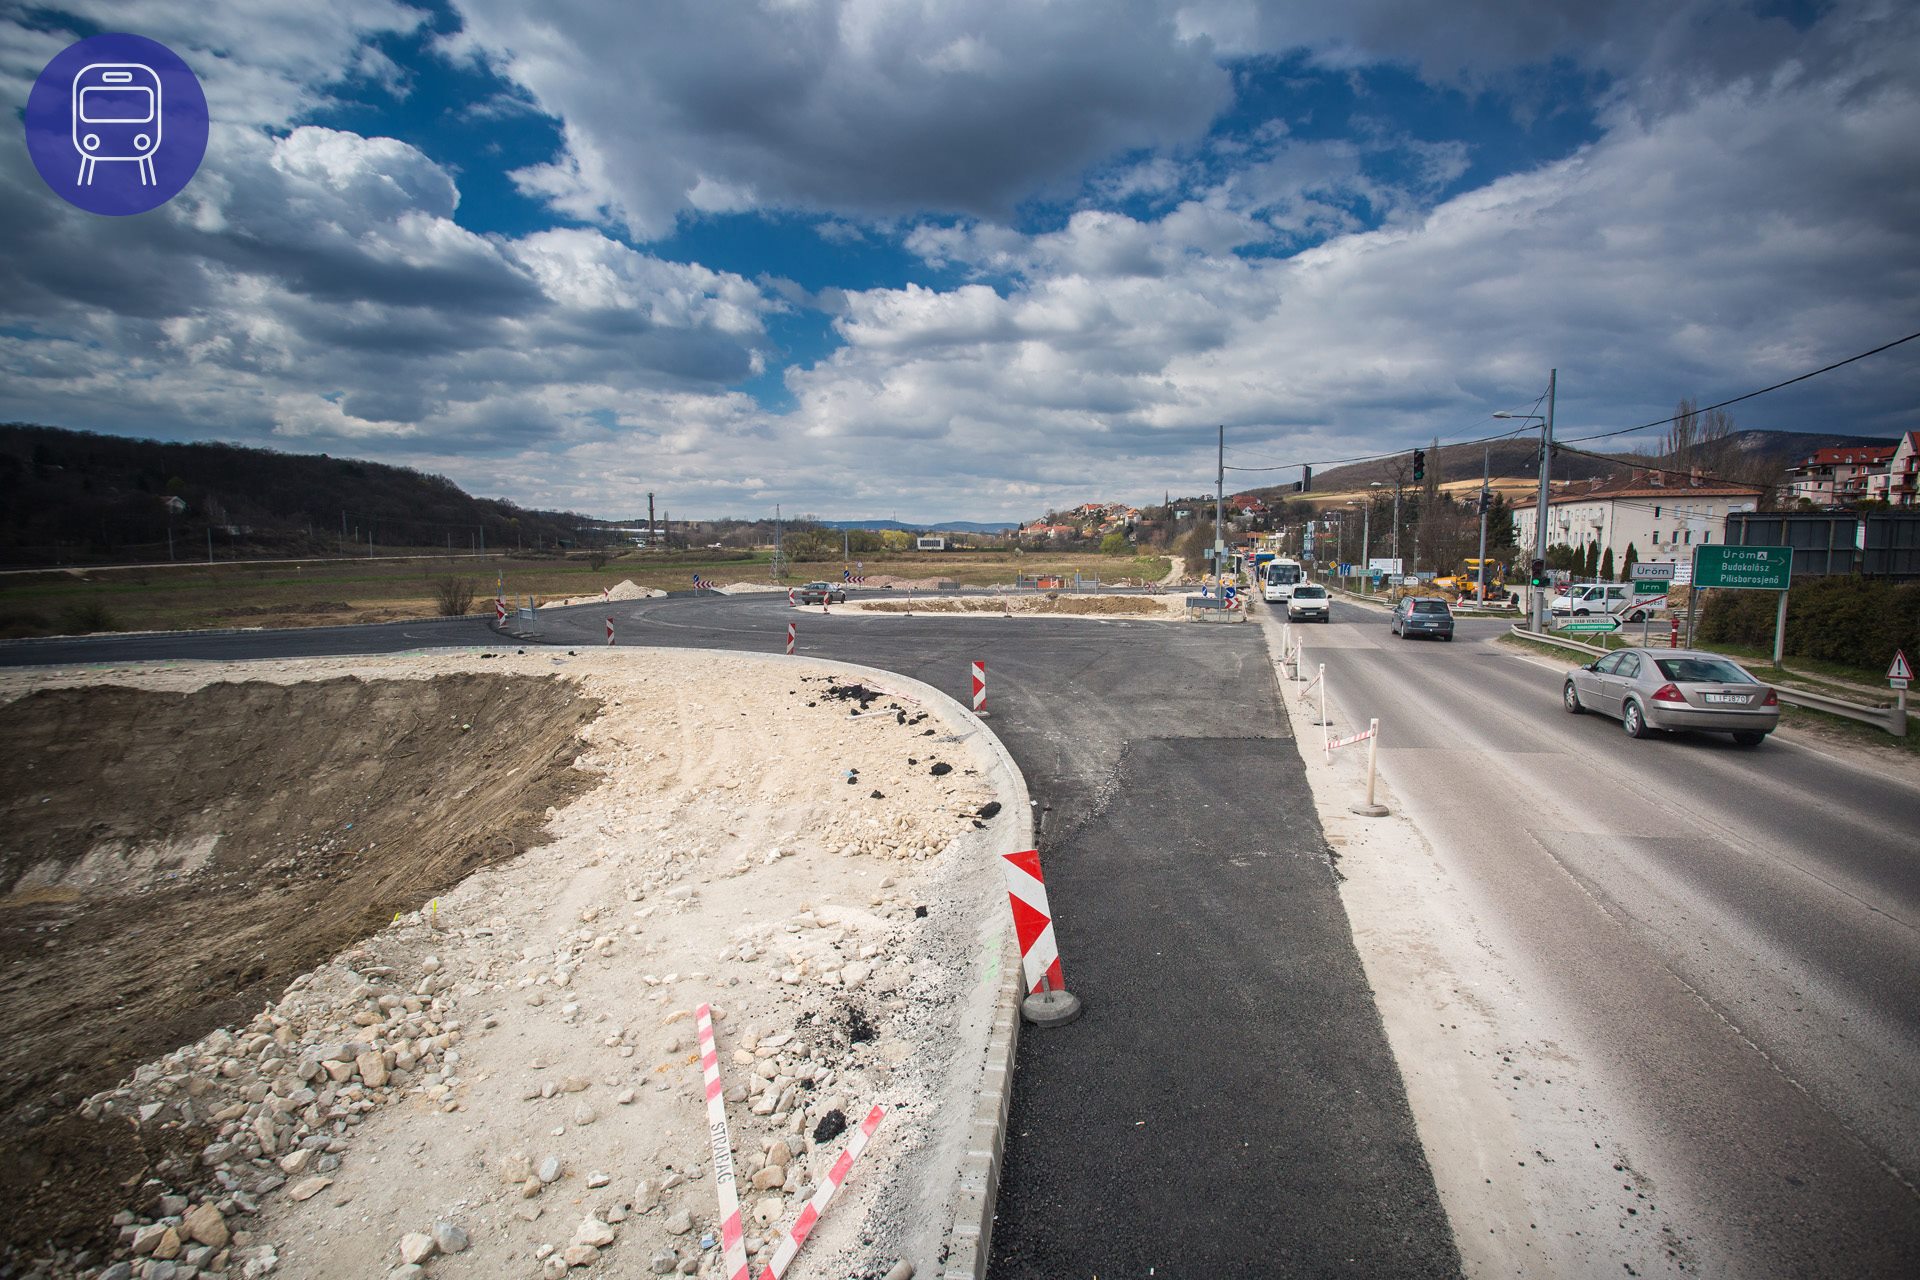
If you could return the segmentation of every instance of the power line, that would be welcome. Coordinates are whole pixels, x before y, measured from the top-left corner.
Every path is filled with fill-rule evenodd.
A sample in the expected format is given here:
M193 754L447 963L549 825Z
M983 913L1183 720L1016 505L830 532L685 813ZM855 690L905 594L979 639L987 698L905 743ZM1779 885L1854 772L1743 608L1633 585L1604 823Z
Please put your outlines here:
M1915 332L1792 378L1709 405L1689 410L1696 416L1764 395L1828 373L1920 338L1920 332ZM1267 472L1289 470L1304 466L1329 467L1384 460L1406 454L1414 445L1384 452L1341 459L1323 460L1306 460L1268 467L1226 467L1230 472ZM1658 421L1577 437L1566 437L1555 441L1556 450L1571 444L1633 434L1670 425L1686 414L1677 414ZM1501 434L1445 443L1458 447L1497 442L1538 428L1523 427ZM1635 465L1615 459L1603 459L1623 465ZM1545 398L1544 393L1534 403L1534 409Z
M1920 332L1916 332L1809 372L1766 387L1707 406L1690 410L1655 422L1570 439L1574 441L1587 441L1634 433L1669 425L1686 416L1702 414L1766 394L1821 375L1920 338Z

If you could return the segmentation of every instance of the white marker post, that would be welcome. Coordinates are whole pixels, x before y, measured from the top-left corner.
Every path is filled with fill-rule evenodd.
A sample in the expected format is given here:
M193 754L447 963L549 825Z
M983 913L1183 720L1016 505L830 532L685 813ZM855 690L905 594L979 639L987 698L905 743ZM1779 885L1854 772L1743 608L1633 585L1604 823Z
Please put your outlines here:
M1379 739L1379 718L1371 718L1367 735L1369 742L1365 803L1350 806L1350 811L1358 815L1374 817L1387 816L1389 812L1385 806L1377 803L1375 797L1377 769L1377 754Z

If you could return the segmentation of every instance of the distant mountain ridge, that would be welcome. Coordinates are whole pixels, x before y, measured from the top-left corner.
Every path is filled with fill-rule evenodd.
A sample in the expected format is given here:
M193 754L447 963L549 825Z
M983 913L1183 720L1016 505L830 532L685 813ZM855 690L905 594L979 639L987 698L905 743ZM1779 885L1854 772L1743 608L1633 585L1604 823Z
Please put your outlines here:
M598 522L574 513L524 509L504 500L471 497L447 478L385 464L208 442L166 442L16 423L0 425L0 563L17 566L143 559L158 560L332 554L344 547L424 548L549 549L589 536Z
M1426 450L1428 471L1445 483L1481 477L1484 453L1492 479L1509 479L1538 476L1538 431L1528 435L1487 444L1415 445L1386 458L1331 468L1314 474L1313 493L1350 493L1367 489L1374 481L1391 488L1398 473L1411 487L1410 460L1415 447ZM1755 429L1735 431L1728 438L1732 450L1740 457L1739 471L1778 474L1821 448L1897 444L1897 439L1832 433L1798 433ZM1668 455L1610 452L1599 441L1571 446L1604 456L1604 460L1556 448L1552 472L1555 480L1582 480L1616 474L1624 467L1671 465ZM1294 495L1292 482L1247 491L1266 497Z

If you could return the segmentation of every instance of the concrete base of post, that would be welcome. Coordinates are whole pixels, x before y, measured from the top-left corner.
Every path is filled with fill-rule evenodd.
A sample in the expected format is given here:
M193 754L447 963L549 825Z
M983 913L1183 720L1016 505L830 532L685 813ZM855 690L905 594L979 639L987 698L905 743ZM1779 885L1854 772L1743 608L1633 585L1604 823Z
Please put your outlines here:
M1021 1004L1021 1014L1024 1021L1035 1026L1050 1027L1066 1025L1077 1019L1083 1011L1082 1001L1065 990L1046 990L1026 996Z
M1361 816L1376 817L1382 817L1390 815L1386 806L1375 803L1349 805L1350 812Z

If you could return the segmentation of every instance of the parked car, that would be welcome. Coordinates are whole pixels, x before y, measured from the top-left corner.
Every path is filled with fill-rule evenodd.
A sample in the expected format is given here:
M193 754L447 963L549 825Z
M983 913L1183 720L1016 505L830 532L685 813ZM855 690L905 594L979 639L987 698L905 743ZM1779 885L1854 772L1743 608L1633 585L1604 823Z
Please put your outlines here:
M1436 597L1407 596L1398 601L1391 616L1390 630L1404 638L1423 635L1451 641L1454 635L1454 618L1447 601Z
M1330 599L1326 588L1320 584L1304 583L1293 587L1286 606L1287 617L1292 620L1328 622L1330 618Z
M1758 746L1778 725L1779 705L1776 691L1727 658L1703 651L1632 648L1619 650L1569 673L1563 687L1563 706L1571 715L1592 711L1617 717L1630 737L1641 738L1656 730L1696 730L1730 733L1738 745Z
M823 581L813 581L805 584L796 590L796 601L801 604L826 604L832 602L844 603L847 599L847 592L843 586Z

